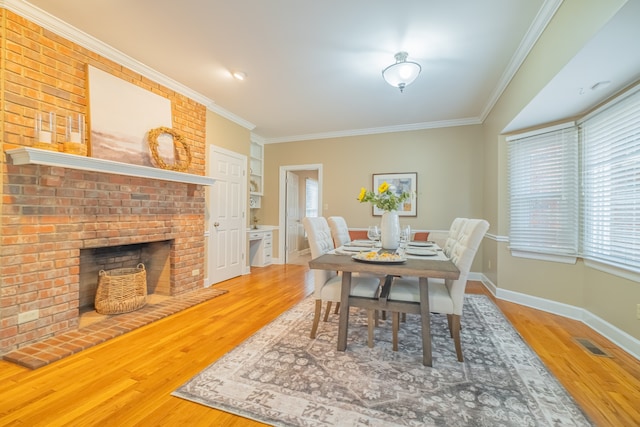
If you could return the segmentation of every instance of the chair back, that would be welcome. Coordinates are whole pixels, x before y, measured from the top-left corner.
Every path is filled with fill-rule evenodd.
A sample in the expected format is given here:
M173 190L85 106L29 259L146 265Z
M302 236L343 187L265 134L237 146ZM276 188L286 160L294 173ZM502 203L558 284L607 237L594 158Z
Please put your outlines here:
M333 241L336 248L350 242L351 240L347 224L344 218L339 216L332 216L327 219Z
M489 228L489 224L486 220L480 219L468 219L459 233L457 242L453 246L450 257L452 261L460 271L460 277L456 280L446 280L445 283L449 291L453 304L453 314L461 315L467 279L470 269L476 253L483 238Z
M464 229L468 219L459 217L454 219L450 227L449 233L445 242L443 249L444 254L448 257L451 257L451 252L453 248L457 242L460 235Z
M308 237L312 259L314 259L334 249L334 245L330 230L327 221L324 217L306 217L302 219L303 225ZM316 299L320 299L320 294L323 286L328 280L337 275L336 271L320 270L314 270L314 292Z

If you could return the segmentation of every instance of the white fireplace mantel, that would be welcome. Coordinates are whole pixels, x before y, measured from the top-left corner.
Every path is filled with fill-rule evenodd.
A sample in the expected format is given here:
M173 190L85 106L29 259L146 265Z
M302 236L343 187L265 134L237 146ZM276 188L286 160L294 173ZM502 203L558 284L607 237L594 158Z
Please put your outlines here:
M22 147L5 151L11 158L13 165L25 165L30 164L51 166L130 176L202 185L213 185L215 181L213 178L185 173L138 165L124 163L58 152L27 147Z

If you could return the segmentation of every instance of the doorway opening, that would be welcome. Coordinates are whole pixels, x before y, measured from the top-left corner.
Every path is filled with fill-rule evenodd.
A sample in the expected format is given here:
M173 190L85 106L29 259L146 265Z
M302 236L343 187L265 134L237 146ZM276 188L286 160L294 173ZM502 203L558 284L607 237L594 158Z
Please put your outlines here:
M282 232L282 236L279 240L279 250L284 264L295 262L302 256L309 253L309 247L302 224L302 219L306 216L320 216L322 211L322 164L312 164L308 165L300 165L280 166L279 190L280 194L279 219L279 228Z

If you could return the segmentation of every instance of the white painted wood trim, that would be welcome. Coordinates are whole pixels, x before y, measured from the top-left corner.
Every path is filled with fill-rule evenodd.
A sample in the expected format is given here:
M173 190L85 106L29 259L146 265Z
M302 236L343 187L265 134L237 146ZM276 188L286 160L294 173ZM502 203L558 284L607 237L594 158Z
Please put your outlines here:
M121 175L147 178L201 185L211 185L215 182L213 178L202 176L150 167L117 162L94 158L27 147L6 150L14 165L25 165L29 164L51 166Z
M640 361L640 341L622 330L585 309L547 299L537 297L508 290L497 288L487 277L483 275L482 282L493 295L497 298L572 319L580 321L614 343Z

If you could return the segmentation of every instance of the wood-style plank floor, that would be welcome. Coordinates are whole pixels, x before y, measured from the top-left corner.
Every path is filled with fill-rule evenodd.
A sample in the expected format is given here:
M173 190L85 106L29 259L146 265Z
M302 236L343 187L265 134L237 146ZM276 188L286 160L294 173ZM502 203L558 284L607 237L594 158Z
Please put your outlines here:
M174 397L169 394L193 376L312 292L312 275L306 267L297 265L276 265L252 270L252 274L220 283L216 287L230 291L226 294L36 370L32 371L0 360L0 425L31 426L184 426L249 426L261 424ZM598 426L640 426L640 363L579 322L509 303L496 301L500 308ZM614 357L604 358L591 355L575 342L573 337L588 337ZM470 282L468 292L489 294L479 282Z

